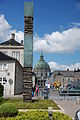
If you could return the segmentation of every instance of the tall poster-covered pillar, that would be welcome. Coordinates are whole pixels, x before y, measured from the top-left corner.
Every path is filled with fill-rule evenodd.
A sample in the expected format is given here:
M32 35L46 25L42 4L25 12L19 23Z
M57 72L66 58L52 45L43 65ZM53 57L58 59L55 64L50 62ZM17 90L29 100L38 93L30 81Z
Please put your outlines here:
M24 101L31 100L32 98L32 73L33 59L33 2L25 2L24 5L24 64L23 75L24 73L23 78L23 99Z

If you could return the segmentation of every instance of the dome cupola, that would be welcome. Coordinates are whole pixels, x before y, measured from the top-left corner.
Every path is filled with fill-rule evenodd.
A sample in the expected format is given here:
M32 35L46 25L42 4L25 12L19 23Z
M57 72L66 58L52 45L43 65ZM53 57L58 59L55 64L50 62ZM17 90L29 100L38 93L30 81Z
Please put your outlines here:
M35 64L34 69L34 70L39 69L45 69L50 70L50 68L48 64L44 59L43 53L42 55L41 53L39 61Z

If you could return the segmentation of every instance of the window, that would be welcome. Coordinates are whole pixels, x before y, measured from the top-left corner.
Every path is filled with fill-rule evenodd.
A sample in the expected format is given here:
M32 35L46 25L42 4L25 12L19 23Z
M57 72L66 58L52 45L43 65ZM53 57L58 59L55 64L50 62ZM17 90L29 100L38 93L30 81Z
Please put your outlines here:
M2 84L2 78L0 78L0 84Z
M18 51L13 51L12 54L13 57L19 61L20 59L20 52Z
M43 73L41 73L41 76L43 76Z
M46 76L47 78L47 74L46 72Z
M68 78L68 82L70 82L70 78Z
M0 78L0 84L1 84L3 85L7 83L7 79L5 78Z
M2 70L2 64L0 64L0 70Z
M3 78L3 84L6 84L7 80L6 78Z
M7 65L5 64L3 64L3 70L7 69Z
M0 81L2 81L2 78L0 78Z
M0 64L0 70L7 70L7 64Z

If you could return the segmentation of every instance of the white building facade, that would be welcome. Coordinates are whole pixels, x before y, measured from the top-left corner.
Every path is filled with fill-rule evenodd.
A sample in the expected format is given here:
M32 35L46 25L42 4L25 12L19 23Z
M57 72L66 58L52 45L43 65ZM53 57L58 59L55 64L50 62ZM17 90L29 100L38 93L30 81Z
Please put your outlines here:
M23 93L22 92L23 78L23 69L19 62L17 60L6 55L1 52L0 53L0 85L1 83L4 87L4 97L13 97L15 95Z
M24 51L23 40L21 40L21 43L17 42L15 39L15 34L12 34L12 36L10 40L0 43L0 51L8 55L9 56L10 56L18 60L23 67L24 65Z

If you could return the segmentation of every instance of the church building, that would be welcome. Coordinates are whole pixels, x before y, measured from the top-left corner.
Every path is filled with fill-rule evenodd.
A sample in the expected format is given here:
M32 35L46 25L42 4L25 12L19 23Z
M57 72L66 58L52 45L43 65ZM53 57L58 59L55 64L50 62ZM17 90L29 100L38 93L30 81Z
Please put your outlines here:
M46 81L48 81L49 75L51 71L49 66L47 62L44 60L44 57L41 53L39 61L35 64L34 68L34 72L36 75L38 80L38 84L40 88L43 88L45 85Z

